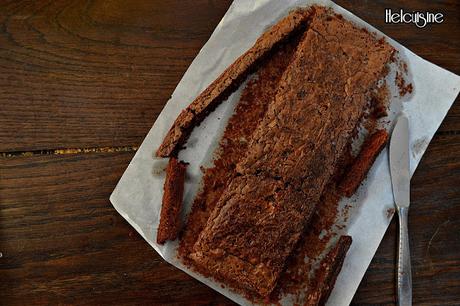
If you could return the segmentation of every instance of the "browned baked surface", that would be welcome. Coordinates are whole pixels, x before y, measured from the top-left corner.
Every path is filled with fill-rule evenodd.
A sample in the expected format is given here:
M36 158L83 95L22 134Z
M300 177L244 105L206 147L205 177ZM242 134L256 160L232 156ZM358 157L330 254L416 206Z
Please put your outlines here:
M250 148L246 156L237 167L238 172L246 174L266 173L274 177L280 177L291 182L300 179L298 183L305 191L313 181L305 178L321 179L323 175L317 175L313 171L330 172L334 169L334 163L349 139L350 132L354 129L362 115L374 85L384 72L385 65L393 54L393 48L384 41L375 39L373 35L336 16L330 16L321 8L312 21L305 37L298 48L297 57L283 77L280 87L263 120L255 132L249 146ZM319 165L324 164L326 168L322 169Z
M304 305L312 306L325 305L326 302L335 284L338 275L342 267L346 254L348 251L352 242L351 236L341 236L335 245L320 264L320 266L316 272L317 275L316 282L312 284L313 288L308 292L313 292L307 296L307 299Z
M266 296L272 291L288 257L304 229L325 186L335 171L337 162L362 116L369 100L370 92L386 71L384 68L394 51L385 41L376 39L368 32L358 29L348 22L322 8L317 8L309 28L300 42L292 61L282 76L275 97L270 103L266 114L251 137L247 151L236 169L240 176L234 179L224 192L195 245L193 257L197 265L205 267L216 277ZM268 199L258 192L263 189L268 195Z
M179 250L180 256L190 264L188 256L192 252L192 248L205 225L216 204L229 182L236 175L235 166L247 150L248 142L258 123L264 115L269 102L273 97L281 77L292 58L301 35L297 35L284 44L270 56L258 70L256 76L250 80L243 90L235 110L226 127L218 149L218 155L215 159L212 167L205 169L202 181L202 189L194 200L180 243Z
M180 215L182 204L186 169L186 165L175 158L171 156L166 169L166 177L164 187L164 193L163 195L159 226L157 232L157 243L163 244L168 240L174 240L176 239L180 229Z
M220 103L243 82L246 77L250 73L256 68L258 63L276 47L284 42L298 31L306 27L308 19L310 15L310 11L302 9L296 9L263 34L248 51L242 55L231 65L213 82L184 110L182 111L165 137L162 144L157 150L156 155L162 157L168 157L177 152L185 142L191 131L198 124Z
M218 203L205 228L195 246L195 251L191 256L196 262L217 274L219 278L226 280L233 280L247 288L257 292L264 296L270 293L284 265L285 261L291 250L298 240L301 234L299 230L308 220L313 210L303 193L289 186L285 186L282 181L260 176L240 176L233 179Z
M343 194L348 197L352 196L366 176L369 170L373 164L375 160L379 154L385 146L388 140L388 132L384 130L378 130L373 134L367 137L365 141L359 154L346 175L340 185L340 189Z

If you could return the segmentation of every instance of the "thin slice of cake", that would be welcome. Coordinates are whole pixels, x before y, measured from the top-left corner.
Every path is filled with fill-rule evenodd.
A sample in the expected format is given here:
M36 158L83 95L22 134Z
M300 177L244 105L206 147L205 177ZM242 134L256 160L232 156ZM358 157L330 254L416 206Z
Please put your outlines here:
M156 155L162 157L168 157L177 153L185 142L195 126L200 124L203 119L232 93L246 78L251 73L256 69L261 62L282 44L306 28L311 11L304 9L296 9L265 32L255 43L251 48L242 55L232 64L213 82L185 109L179 115L165 137L161 145L157 150Z
M378 130L371 135L369 135L362 146L359 154L341 183L339 188L345 196L350 197L354 194L372 166L374 162L386 144L389 136L387 130Z
M344 262L346 254L351 246L352 240L351 236L341 236L323 260L321 261L320 266L316 272L317 275L315 283L311 284L314 288L309 288L309 293L304 305L309 306L314 306L325 305L330 294L335 284L336 280Z
M175 240L177 237L180 230L180 215L182 206L186 168L186 164L173 157L169 161L166 170L166 177L164 187L164 191L160 216L160 221L157 232L157 243L163 244L168 240Z

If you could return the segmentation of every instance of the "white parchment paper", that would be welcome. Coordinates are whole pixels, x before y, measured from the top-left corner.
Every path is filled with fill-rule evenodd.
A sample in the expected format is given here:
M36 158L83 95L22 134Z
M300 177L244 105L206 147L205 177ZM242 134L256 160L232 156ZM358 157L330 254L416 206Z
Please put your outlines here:
M165 260L236 302L240 304L250 304L247 300L210 279L205 278L187 269L176 257L177 241L159 245L155 243L163 190L164 174L162 170L167 161L155 159L154 153L177 116L186 106L239 56L246 51L265 30L295 7L319 4L331 7L338 13L357 24L381 35L383 34L354 15L330 1L286 0L235 0L209 39L190 66L143 142L109 199L116 209ZM356 206L345 231L353 237L353 242L328 303L330 305L348 305L352 298L391 220L388 216L388 210L394 206L390 180L387 151L384 151L376 161L363 185L353 199ZM424 60L388 37L388 41L400 52L400 56L407 62L411 76L411 81L415 89L409 100L402 103L402 108L410 120L411 174L415 170L429 143L455 99L460 89L460 77ZM180 158L191 163L187 170L184 203L185 207L184 218L199 187L202 173L198 167L211 164L212 154L239 97L240 89L231 96L197 128L193 132L187 144L187 150L181 152ZM393 114L400 110L392 106Z

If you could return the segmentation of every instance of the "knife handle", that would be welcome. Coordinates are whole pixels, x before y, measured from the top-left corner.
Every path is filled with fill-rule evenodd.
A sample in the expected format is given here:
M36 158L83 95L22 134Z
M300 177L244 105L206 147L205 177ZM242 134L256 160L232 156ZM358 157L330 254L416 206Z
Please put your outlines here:
M398 284L398 306L412 306L412 282L411 271L410 250L409 245L408 222L408 215L409 207L398 207L399 225L399 236L398 259L398 272L397 276Z

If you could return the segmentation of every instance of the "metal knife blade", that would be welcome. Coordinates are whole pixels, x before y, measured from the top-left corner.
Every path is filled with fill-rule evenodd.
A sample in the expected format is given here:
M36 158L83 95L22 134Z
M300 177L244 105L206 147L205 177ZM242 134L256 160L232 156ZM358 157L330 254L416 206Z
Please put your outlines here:
M395 202L398 207L409 207L410 201L410 192L409 147L409 126L407 117L404 115L400 115L394 128L390 142L389 154L391 178L393 191Z
M407 117L401 114L394 128L390 142L390 150L389 154L391 178L394 197L398 214L399 224L398 264L397 284L398 306L412 306L412 286L411 267L408 224L408 216L410 200L410 175L409 144L409 125Z

